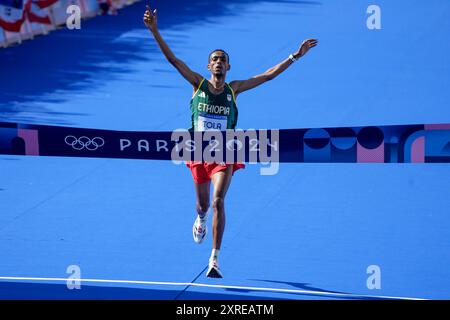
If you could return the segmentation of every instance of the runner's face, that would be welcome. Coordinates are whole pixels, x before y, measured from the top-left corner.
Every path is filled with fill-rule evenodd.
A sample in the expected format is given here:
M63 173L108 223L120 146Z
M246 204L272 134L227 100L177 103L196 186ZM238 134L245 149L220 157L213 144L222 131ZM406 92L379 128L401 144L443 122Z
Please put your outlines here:
M230 65L229 65L227 56L224 52L218 51L211 53L210 60L208 66L208 70L210 70L214 75L219 76L225 76L226 72L230 69Z

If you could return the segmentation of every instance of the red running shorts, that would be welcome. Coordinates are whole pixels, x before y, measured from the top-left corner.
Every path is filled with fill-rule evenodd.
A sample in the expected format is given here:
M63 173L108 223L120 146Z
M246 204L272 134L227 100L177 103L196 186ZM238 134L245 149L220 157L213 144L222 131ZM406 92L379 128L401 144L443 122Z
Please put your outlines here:
M193 177L196 184L201 184L210 181L212 176L216 173L222 171L226 170L228 166L233 166L233 173L238 170L245 168L245 165L241 163L227 164L210 163L190 161L186 163L187 167L190 168Z

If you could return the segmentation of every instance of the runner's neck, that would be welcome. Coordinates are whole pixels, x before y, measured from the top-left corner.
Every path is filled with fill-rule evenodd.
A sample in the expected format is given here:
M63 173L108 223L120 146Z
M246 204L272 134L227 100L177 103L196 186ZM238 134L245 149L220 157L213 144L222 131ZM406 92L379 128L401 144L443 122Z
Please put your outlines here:
M208 86L212 94L220 94L224 91L225 85L225 79L223 78L219 79L213 76L208 82L209 82Z

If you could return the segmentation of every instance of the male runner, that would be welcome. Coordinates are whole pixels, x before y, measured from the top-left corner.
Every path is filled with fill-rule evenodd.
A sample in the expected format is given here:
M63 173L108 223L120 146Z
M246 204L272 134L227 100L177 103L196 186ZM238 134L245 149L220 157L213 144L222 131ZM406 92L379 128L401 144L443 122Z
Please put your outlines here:
M256 87L267 81L273 79L288 68L291 64L304 55L313 47L317 45L317 39L306 39L297 51L280 63L263 73L246 80L233 81L229 83L225 83L226 73L230 70L229 55L222 49L215 50L210 53L207 67L211 74L209 80L194 72L182 61L176 57L162 37L158 30L157 21L157 10L151 10L148 5L143 20L156 41L165 57L193 87L193 95L190 105L192 113L192 129L196 131L202 131L214 129L223 131L227 129L235 129L237 118L236 98L240 93ZM223 278L218 263L218 257L225 226L225 196L230 185L233 172L245 166L241 164L236 164L189 162L188 166L193 176L196 195L196 205L197 217L194 223L193 230L194 241L200 243L205 239L207 229L206 225L207 215L210 205L210 184L212 179L213 187L212 207L213 211L212 233L213 239L212 251L206 276L214 278Z

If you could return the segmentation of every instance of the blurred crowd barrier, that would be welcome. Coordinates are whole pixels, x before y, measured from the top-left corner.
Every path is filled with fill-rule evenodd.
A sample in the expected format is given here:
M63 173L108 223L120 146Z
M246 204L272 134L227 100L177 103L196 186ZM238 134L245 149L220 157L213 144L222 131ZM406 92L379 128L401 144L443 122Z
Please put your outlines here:
M141 0L0 0L0 47L6 47L15 44L20 44L22 41L32 39L36 36L41 35L45 35L54 30L61 27L66 27L69 18L69 23L75 21L72 17L79 12L81 20L99 15L114 15L123 7L134 3ZM70 7L74 5L78 7Z

